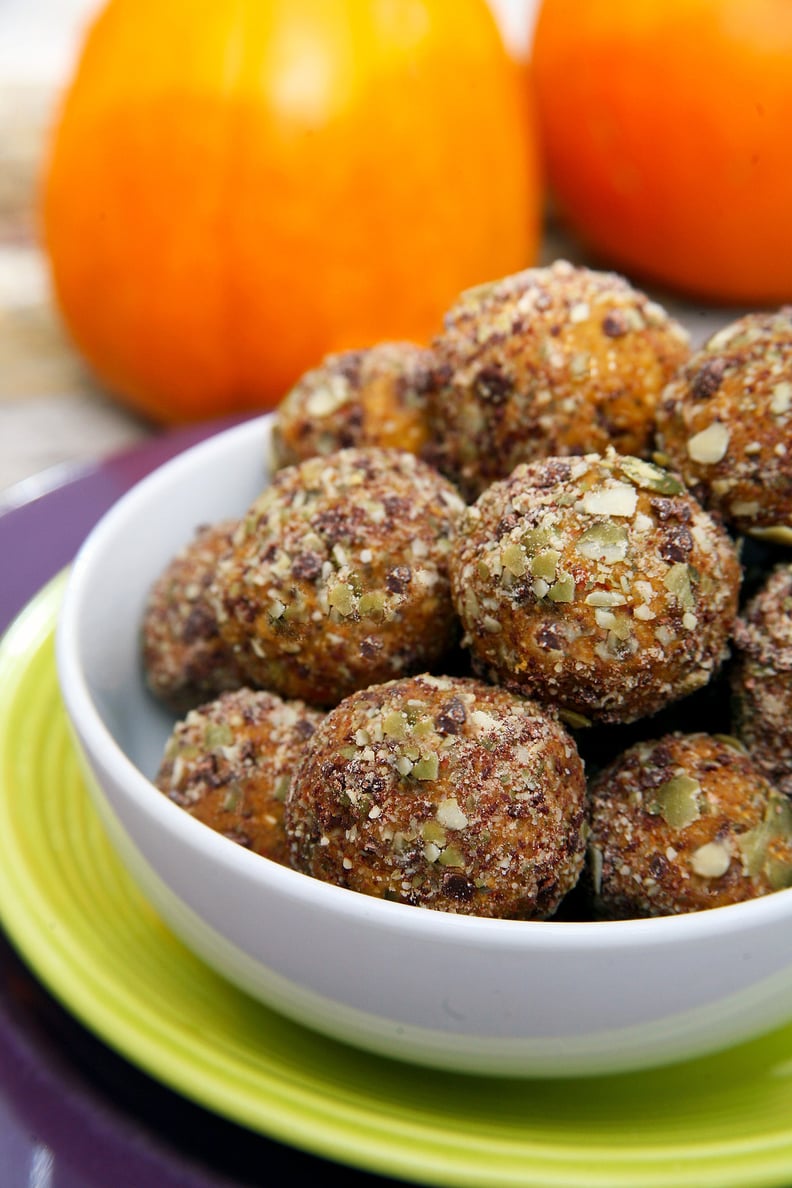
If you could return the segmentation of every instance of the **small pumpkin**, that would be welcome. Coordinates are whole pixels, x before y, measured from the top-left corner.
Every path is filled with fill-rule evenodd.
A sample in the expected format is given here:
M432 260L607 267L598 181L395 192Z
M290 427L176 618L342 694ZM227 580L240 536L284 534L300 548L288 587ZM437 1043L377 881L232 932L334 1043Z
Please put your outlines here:
M231 5L192 0L110 0L90 29L56 126L44 184L43 223L56 300L77 347L113 393L152 418L168 423L273 406L304 371L328 353L385 339L425 340L438 330L442 314L460 289L530 264L537 248L540 189L518 68L507 56L486 0L237 0Z

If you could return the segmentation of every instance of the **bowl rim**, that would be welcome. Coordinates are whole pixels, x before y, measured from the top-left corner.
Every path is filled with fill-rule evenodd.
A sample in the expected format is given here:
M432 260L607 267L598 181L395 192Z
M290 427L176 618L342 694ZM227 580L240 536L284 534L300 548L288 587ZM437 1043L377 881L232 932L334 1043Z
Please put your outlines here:
M733 904L683 914L622 920L566 921L550 920L515 920L445 912L381 899L311 877L241 847L184 811L159 792L122 749L105 724L91 694L78 642L78 620L86 597L90 592L92 575L121 526L135 519L140 509L177 482L182 474L227 451L232 454L243 439L256 431L266 440L275 415L268 413L221 430L180 452L134 484L105 512L82 543L69 570L57 619L55 643L58 680L67 715L92 768L98 763L158 828L178 839L212 863L228 870L237 870L249 880L315 910L326 910L351 921L372 923L383 930L495 950L529 947L534 951L582 952L629 946L650 947L708 940L722 933L732 936L792 919L792 887Z

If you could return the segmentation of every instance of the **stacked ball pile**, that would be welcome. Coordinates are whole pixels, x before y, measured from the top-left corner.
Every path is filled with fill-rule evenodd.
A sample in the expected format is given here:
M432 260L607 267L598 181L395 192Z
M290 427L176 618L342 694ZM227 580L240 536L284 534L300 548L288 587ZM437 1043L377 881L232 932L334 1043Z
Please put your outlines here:
M760 895L792 883L792 729L792 569L771 550L792 533L792 309L742 318L693 354L683 328L622 278L558 262L462 294L431 348L389 342L329 357L302 378L277 410L272 440L274 478L239 521L201 527L153 588L143 623L143 659L150 690L179 715L156 781L163 792L212 828L275 861L363 893L445 911L525 919L568 913L624 917L694 911ZM745 535L761 542L770 577L743 568Z

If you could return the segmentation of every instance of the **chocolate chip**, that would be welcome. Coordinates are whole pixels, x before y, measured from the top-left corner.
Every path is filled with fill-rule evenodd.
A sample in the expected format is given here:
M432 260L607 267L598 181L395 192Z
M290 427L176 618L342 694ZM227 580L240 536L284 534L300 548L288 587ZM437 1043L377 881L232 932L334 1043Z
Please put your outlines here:
M624 336L628 332L629 326L626 318L622 311L617 310L613 310L606 315L602 322L602 330L605 335L612 338Z
M201 604L196 604L191 609L181 633L182 643L190 644L199 640L211 639L217 635L217 625L216 620L209 608Z
M320 555L314 552L306 552L296 556L292 565L293 576L300 580L313 581L321 573L323 561Z
M385 581L385 585L388 590L393 593L403 593L406 586L410 583L412 576L411 570L406 566L397 566L386 575Z
M463 702L458 697L454 697L442 706L435 719L434 724L439 733L457 735L466 721L467 715Z
M506 400L513 390L513 384L509 377L505 375L497 367L491 366L482 369L475 378L475 388L478 395L483 399L495 404L502 403Z
M691 389L693 396L698 399L705 399L713 395L719 388L725 372L726 366L725 361L721 359L713 359L704 363L692 380Z
M442 886L445 894L459 901L468 902L473 899L475 892L475 887L466 877L460 874L446 874L443 880Z
M693 548L694 542L691 533L683 524L667 531L660 544L660 553L663 559L671 563L686 561Z

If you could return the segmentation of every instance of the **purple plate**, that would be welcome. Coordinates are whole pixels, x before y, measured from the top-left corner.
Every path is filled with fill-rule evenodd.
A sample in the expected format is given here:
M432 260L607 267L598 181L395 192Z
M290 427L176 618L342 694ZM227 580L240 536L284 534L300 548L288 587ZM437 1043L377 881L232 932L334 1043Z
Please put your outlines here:
M31 974L0 931L0 1187L5 1188L214 1188L308 1182L313 1185L354 1188L397 1182L327 1162L256 1135L179 1097L122 1059L70 1016ZM89 467L59 468L9 490L3 498L8 510L0 516L0 557L4 558L0 595L0 633L36 592L71 559L96 521L130 486L177 453L233 422L223 421L169 433Z

